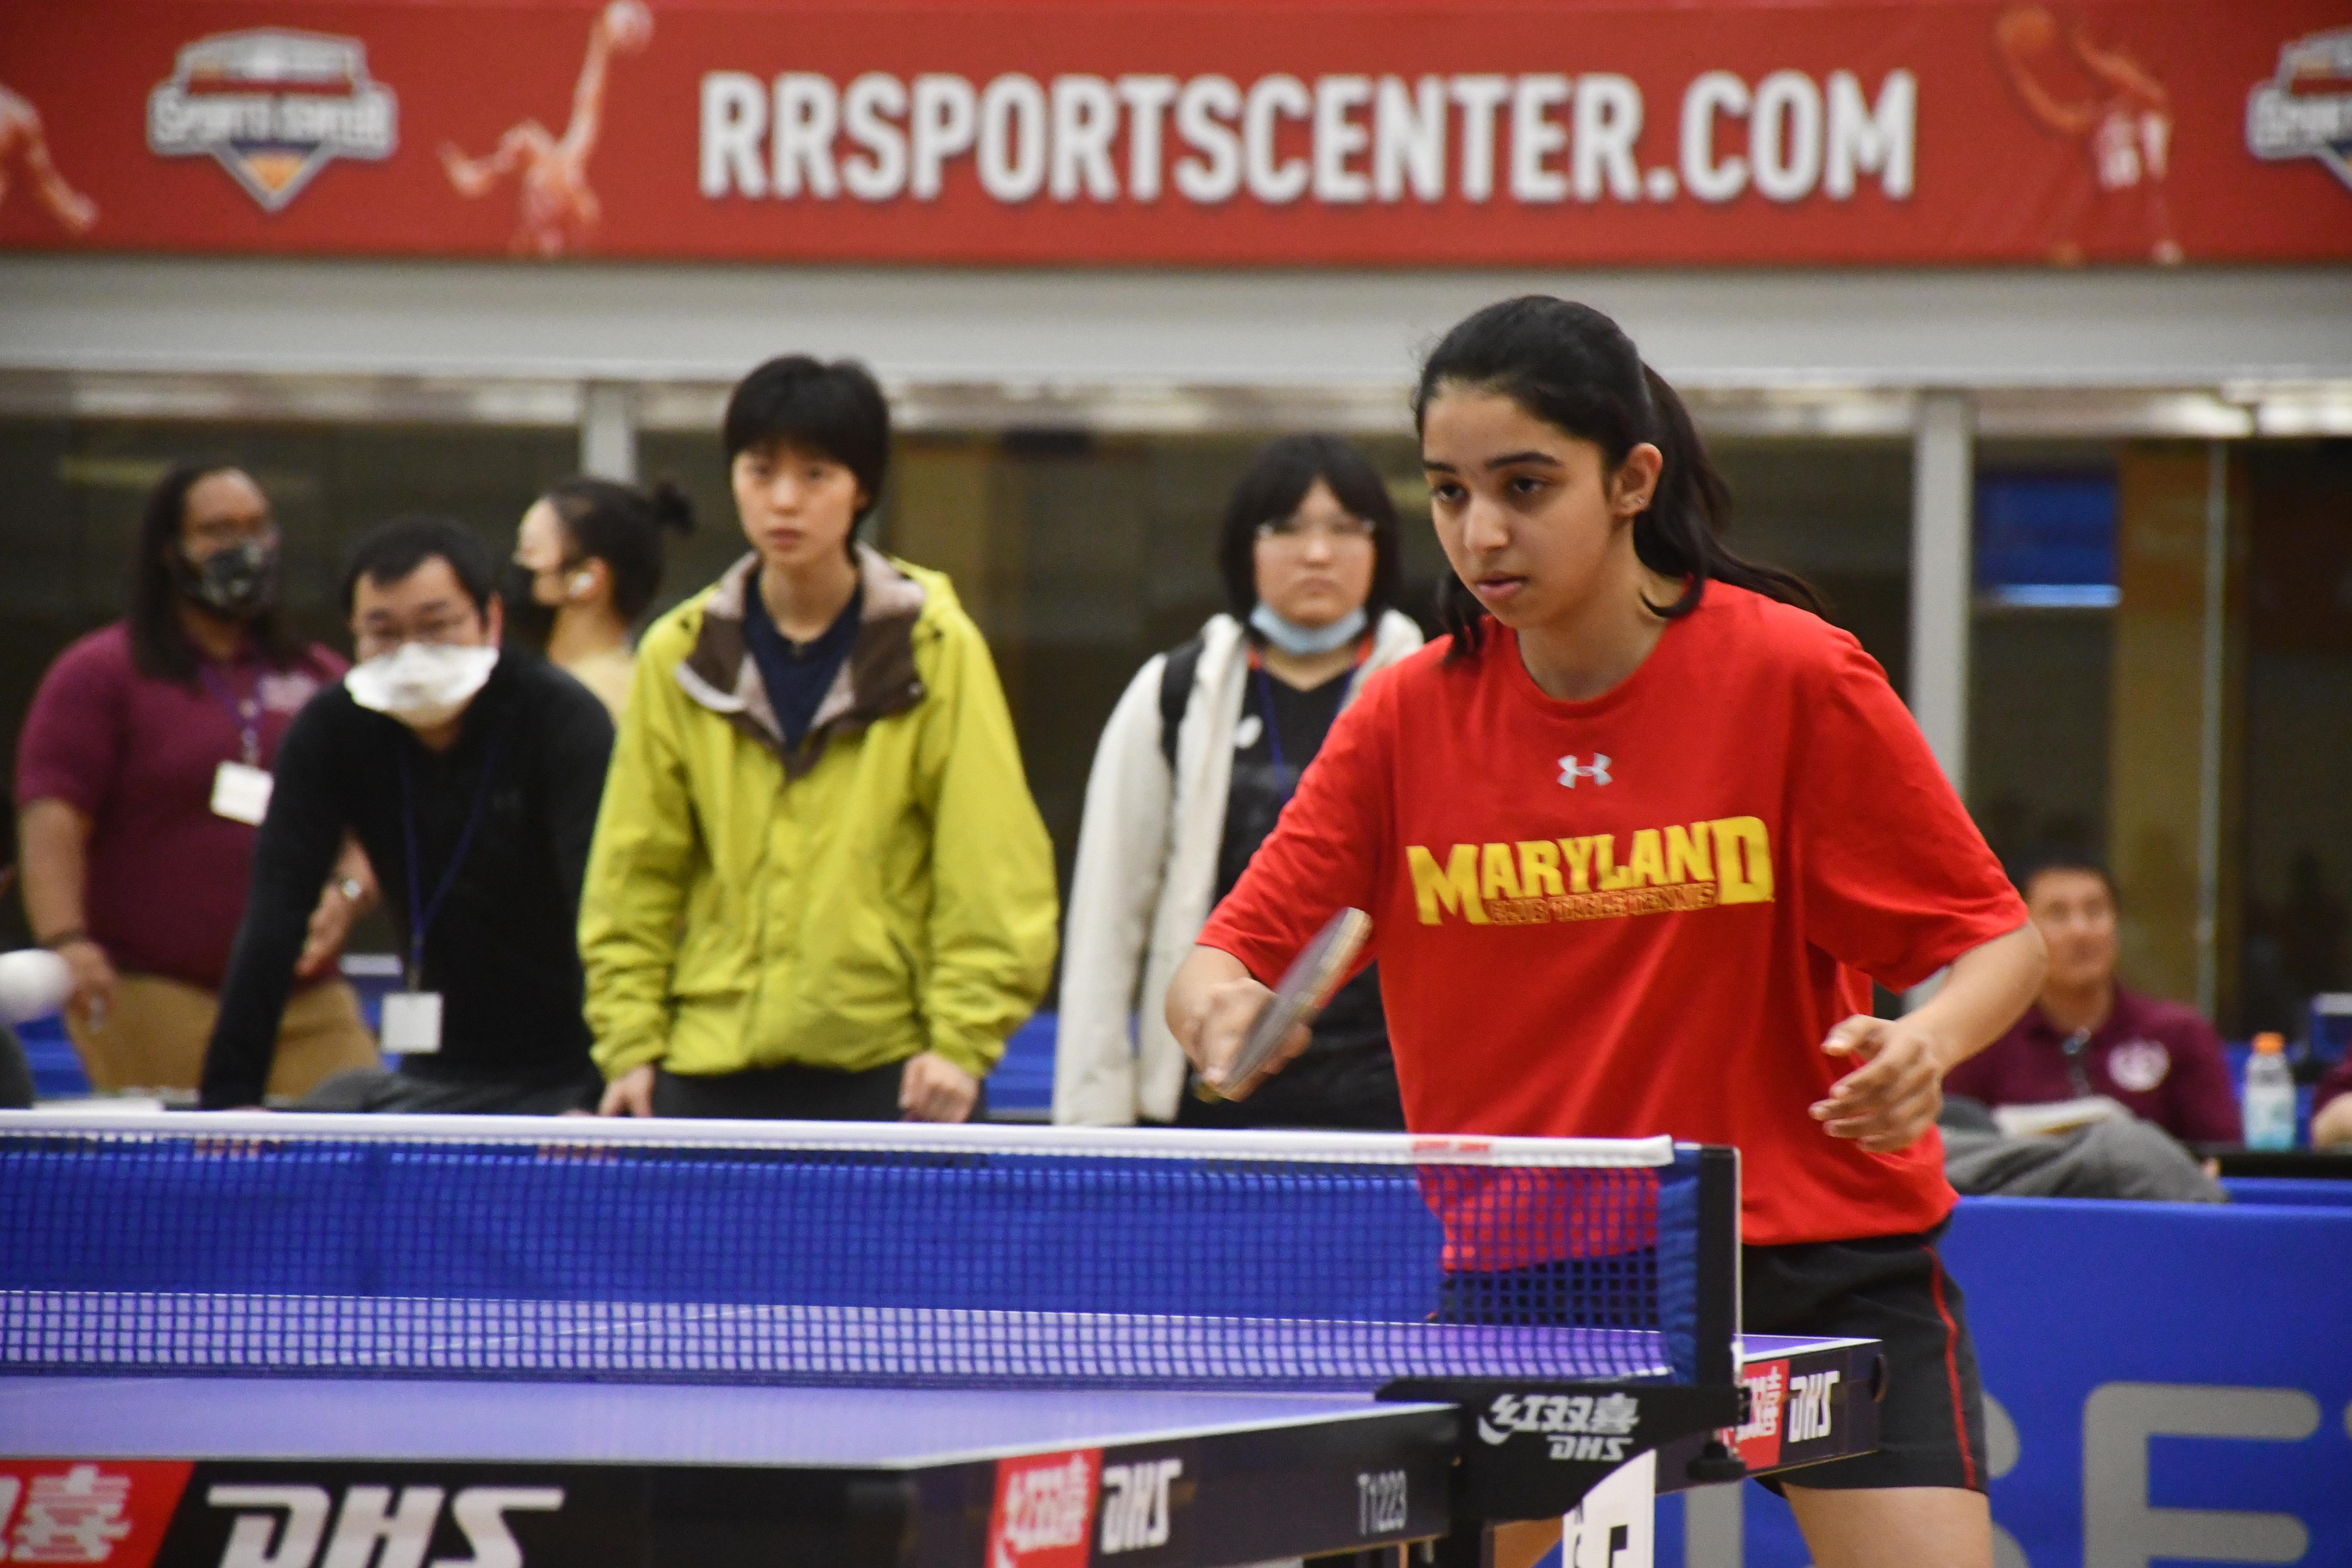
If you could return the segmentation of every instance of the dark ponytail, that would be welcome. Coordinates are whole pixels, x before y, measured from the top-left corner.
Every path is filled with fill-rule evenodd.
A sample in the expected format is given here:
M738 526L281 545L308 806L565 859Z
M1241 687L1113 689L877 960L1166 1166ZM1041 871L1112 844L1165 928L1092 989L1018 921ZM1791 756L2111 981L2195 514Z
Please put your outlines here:
M1649 507L1634 520L1633 543L1639 561L1654 573L1685 580L1685 590L1672 605L1649 606L1665 620L1678 618L1697 608L1707 583L1717 579L1820 614L1823 606L1815 592L1797 575L1735 555L1719 539L1730 510L1729 489L1709 461L1687 410L1672 387L1643 363L1633 344L1614 321L1592 307L1533 294L1488 305L1454 326L1425 360L1412 402L1417 431L1433 397L1449 384L1506 395L1532 416L1598 447L1612 471L1638 443L1654 443L1663 455L1662 471ZM1453 657L1465 657L1480 647L1487 612L1451 571L1441 581L1437 607L1441 626L1454 637Z
M646 491L610 480L579 477L556 485L545 495L568 534L567 566L590 558L605 562L613 575L614 609L625 622L634 623L656 599L663 575L665 533L691 534L695 520L690 500L675 485L664 479Z

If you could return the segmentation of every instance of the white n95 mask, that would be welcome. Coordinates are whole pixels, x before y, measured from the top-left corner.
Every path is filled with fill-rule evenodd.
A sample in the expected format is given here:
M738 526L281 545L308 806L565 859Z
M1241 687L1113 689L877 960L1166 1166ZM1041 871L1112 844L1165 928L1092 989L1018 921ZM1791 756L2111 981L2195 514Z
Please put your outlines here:
M363 708L386 714L415 729L435 728L458 716L487 682L499 659L498 647L407 642L392 652L357 665L347 673L343 682L355 703Z

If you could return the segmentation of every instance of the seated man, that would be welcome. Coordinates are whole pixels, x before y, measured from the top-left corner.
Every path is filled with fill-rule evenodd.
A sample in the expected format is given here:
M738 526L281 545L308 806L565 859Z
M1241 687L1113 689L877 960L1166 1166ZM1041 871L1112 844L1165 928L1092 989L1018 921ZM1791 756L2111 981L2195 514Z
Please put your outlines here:
M575 933L581 886L614 732L602 703L576 681L529 656L499 657L501 616L488 550L472 532L444 518L405 517L386 523L359 542L341 588L360 664L305 706L286 735L201 1084L206 1109L259 1104L294 968L318 890L348 830L368 849L404 939L406 974L384 1011L385 1047L404 1053L398 1074L366 1069L328 1080L302 1102L305 1109L552 1113L593 1106L602 1080L591 1064Z
M2046 977L2038 1001L2003 1037L1946 1076L1946 1091L1996 1106L2047 1103L2105 1095L2185 1142L2237 1142L2242 1135L2240 1113L2218 1037L2208 1023L2189 1007L2128 992L2117 984L2117 901L2112 879L2095 860L2080 854L2053 852L2028 865L2018 882L2050 954Z

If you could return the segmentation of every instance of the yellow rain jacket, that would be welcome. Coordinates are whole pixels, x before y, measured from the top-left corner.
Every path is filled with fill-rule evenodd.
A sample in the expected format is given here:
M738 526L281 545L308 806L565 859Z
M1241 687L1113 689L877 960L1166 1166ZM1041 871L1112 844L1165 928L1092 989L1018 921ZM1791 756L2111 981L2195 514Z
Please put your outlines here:
M594 1058L609 1079L652 1061L687 1076L789 1064L859 1071L929 1052L983 1076L1045 992L1055 951L1057 909L1052 847L1027 786L1005 700L984 641L943 575L859 548L863 600L856 637L801 747L787 751L743 633L743 605L759 562L747 556L709 589L659 619L642 639L590 854L580 925Z

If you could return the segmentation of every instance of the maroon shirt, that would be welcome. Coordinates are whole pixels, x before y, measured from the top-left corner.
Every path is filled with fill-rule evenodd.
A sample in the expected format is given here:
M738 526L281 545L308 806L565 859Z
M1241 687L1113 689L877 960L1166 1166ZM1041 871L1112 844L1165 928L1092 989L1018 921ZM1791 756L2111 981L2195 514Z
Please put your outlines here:
M2069 1032L2057 1029L2035 1005L2008 1034L1946 1076L1945 1089L1994 1105L2023 1105L2063 1101L2087 1093L2106 1095L2187 1142L2237 1142L2242 1138L2241 1116L2218 1036L2201 1016L2187 1006L2133 994L2117 985L2111 1016L2090 1037L2079 1057L2081 1081L2071 1073L2063 1047Z
M2340 1096L2352 1093L2352 1054L2348 1054L2332 1068L2320 1081L2315 1089L2313 1110L2315 1115L2331 1100Z
M246 901L257 828L214 814L210 806L217 765L243 759L242 725L230 705L253 705L262 766L269 765L291 717L322 687L340 679L347 662L316 644L290 668L275 669L252 654L210 668L214 679L181 684L145 676L133 664L127 625L120 622L77 640L53 663L38 689L18 742L15 795L19 807L37 799L62 799L92 822L85 893L85 926L120 970L166 976L211 990L220 988Z

